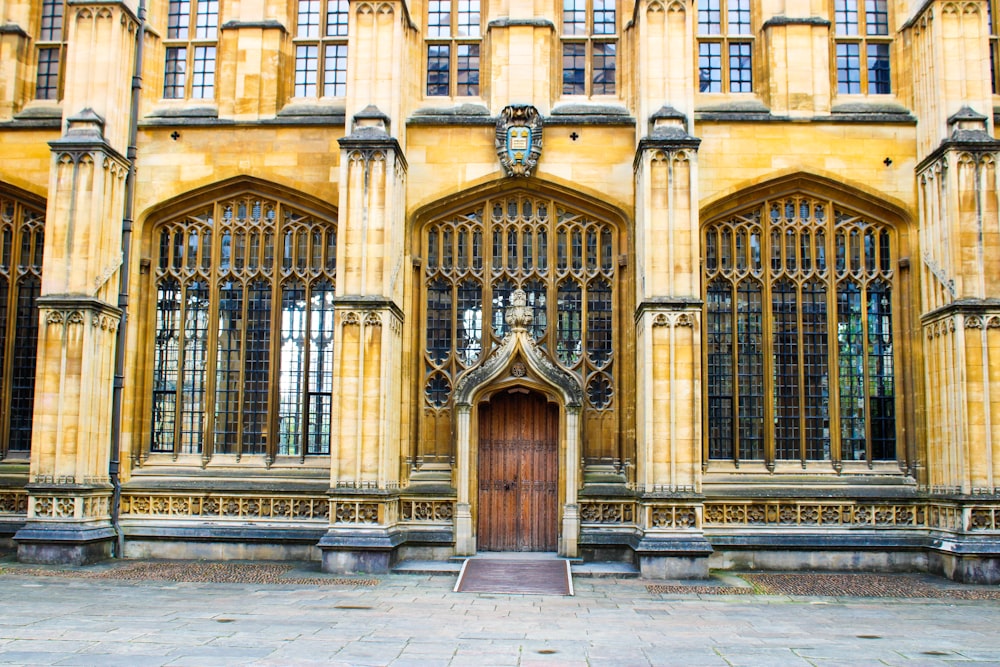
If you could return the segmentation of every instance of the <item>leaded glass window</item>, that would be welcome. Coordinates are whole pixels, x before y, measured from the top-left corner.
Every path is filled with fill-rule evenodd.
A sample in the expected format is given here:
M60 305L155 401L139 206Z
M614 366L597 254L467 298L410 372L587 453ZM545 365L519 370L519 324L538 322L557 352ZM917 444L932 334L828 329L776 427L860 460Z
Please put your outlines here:
M346 93L348 24L349 8L347 0L298 0L295 39L295 64L294 97L344 97Z
M482 23L481 0L431 0L427 3L426 58L426 81L425 92L427 96L453 96L464 97L480 95Z
M890 37L888 0L834 0L835 52L837 88L839 94L891 94L890 63Z
M706 0L698 3L698 49L699 93L730 93L753 92L753 34L751 24L751 0Z
M215 96L216 59L219 25L219 0L169 0L166 36L164 40L165 50L165 63L163 93L164 99L199 99L212 100Z
M612 95L617 94L618 14L615 0L563 0L562 13L562 94L567 95L594 96L599 95Z
M33 205L0 191L0 457L28 457L31 441L39 315L37 303L41 288L42 257L44 242L44 204Z
M336 222L281 202L248 193L216 202L165 222L157 228L156 297L153 349L153 412L150 451L154 453L249 456L302 457L329 453L333 378L334 293L336 261Z
M774 200L706 226L703 235L705 257L706 445L708 458L761 462L798 461L805 467L811 461L884 461L896 458L896 406L894 328L894 233L890 226L827 201L802 196Z
M577 375L585 393L584 411L595 430L590 437L595 443L618 432L613 423L618 404L617 379L619 364L616 349L618 330L618 267L619 241L617 229L610 223L551 200L524 194L510 194L476 204L425 226L422 237L423 276L422 373L423 431L426 437L444 440L450 429L452 387L460 374L479 365L510 331L504 318L514 290L523 288L534 317L528 331L556 364Z

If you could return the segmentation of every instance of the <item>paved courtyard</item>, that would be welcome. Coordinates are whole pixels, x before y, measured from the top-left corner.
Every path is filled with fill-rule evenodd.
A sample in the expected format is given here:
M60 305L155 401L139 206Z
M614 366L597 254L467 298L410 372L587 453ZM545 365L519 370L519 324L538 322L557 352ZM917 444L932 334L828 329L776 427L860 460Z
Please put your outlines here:
M1000 586L969 587L922 575L782 579L726 576L708 586L684 582L649 582L638 579L575 577L573 597L453 593L454 574L398 574L356 579L329 577L311 567L143 562L64 570L2 564L0 571L0 664L173 666L250 665L390 665L395 666L490 665L852 665L1000 665ZM795 594L773 593L786 584ZM895 592L895 597L861 597Z

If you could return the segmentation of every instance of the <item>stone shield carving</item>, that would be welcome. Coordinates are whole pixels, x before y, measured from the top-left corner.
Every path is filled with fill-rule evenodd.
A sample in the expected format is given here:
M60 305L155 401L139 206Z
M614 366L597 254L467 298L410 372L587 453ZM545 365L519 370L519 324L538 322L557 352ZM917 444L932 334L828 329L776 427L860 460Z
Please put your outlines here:
M507 176L522 177L530 176L539 159L542 148L542 117L534 106L527 105L510 105L503 109L498 118L496 128L496 151Z

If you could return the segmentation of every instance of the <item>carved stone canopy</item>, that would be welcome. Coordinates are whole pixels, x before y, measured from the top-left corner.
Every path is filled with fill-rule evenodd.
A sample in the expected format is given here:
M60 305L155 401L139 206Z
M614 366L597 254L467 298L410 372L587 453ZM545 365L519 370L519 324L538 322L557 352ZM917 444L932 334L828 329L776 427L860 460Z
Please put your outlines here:
M532 317L525 292L519 288L512 293L510 306L506 309L505 320L510 328L500 344L487 359L478 366L465 372L456 379L454 395L456 405L471 405L474 396L483 388L504 375L524 377L528 370L543 382L557 390L567 408L579 408L583 403L583 389L577 377L553 363L543 348L539 346L528 330Z

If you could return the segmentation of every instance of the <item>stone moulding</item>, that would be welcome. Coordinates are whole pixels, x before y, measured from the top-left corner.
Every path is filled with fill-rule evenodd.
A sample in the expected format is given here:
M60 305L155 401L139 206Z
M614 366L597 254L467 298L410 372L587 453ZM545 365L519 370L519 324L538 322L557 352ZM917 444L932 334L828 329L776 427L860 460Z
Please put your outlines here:
M149 518L232 519L237 520L258 519L264 521L329 521L331 501L326 496L264 495L166 494L127 493L122 494L121 513L123 518Z
M1000 532L1000 501L993 503L960 504L918 500L909 502L801 501L769 501L683 502L669 503L603 499L579 502L582 525L600 525L643 526L647 529L665 529L809 527L822 530L848 528L897 528L975 533Z
M0 515L9 516L26 517L28 506L28 495L26 491L16 490L14 491L4 491L0 492Z
M400 500L400 518L403 522L426 523L442 523L451 524L455 514L454 501L450 499L409 499L405 498Z

